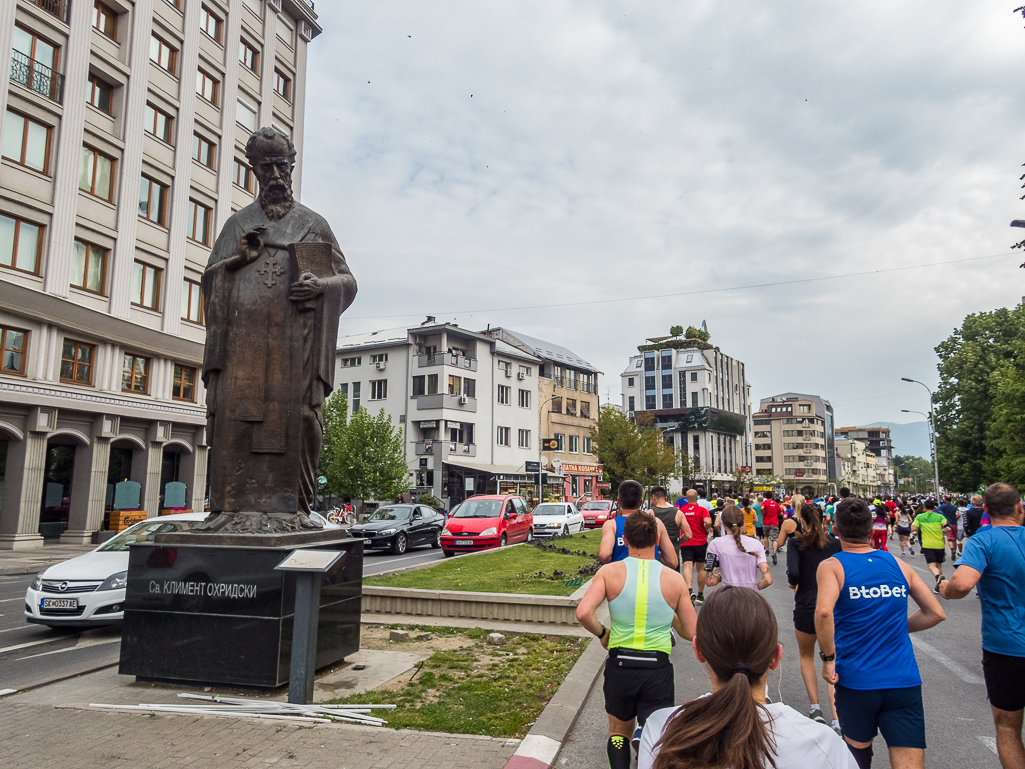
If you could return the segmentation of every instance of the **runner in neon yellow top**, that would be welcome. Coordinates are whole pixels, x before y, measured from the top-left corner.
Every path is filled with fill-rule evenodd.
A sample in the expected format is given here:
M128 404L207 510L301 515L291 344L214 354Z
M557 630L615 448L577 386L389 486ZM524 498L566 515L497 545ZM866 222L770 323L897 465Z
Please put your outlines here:
M922 547L922 552L928 567L935 579L934 591L938 593L940 583L943 578L942 565L945 560L945 550L944 531L950 528L947 519L943 514L936 512L936 502L932 499L925 501L925 511L918 514L911 525L918 529Z
M617 648L662 651L667 654L671 653L672 643L670 629L677 612L663 598L661 586L661 572L665 567L657 561L628 557L624 562L626 566L626 581L620 594L609 601L611 624L608 648Z

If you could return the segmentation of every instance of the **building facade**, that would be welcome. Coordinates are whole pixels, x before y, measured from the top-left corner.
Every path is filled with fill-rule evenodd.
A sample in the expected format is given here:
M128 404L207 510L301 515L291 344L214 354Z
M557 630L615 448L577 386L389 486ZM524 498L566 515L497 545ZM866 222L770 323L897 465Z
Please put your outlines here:
M189 509L204 508L206 453L204 393L199 375L204 338L200 280L214 238L229 215L253 201L256 183L242 150L253 129L267 124L292 138L298 152L293 191L300 192L307 44L321 31L311 5L299 0L11 0L0 5L0 53L10 62L9 77L0 80L0 346L0 469L0 548L40 547L42 532L70 542L87 542L111 506L113 482L129 479L142 484L140 505L150 515L158 514L167 482L185 482Z
M893 456L893 448L890 427L868 426L866 427L841 427L836 430L837 437L849 438L860 441L866 445L866 449L876 457L876 471L879 487L879 493L887 494L895 491Z
M682 479L673 480L671 492L679 492L685 483L700 489L732 489L752 468L752 409L745 365L702 341L656 338L639 347L639 354L632 356L621 375L622 409L635 420L649 420L663 431L666 440L674 449L682 464Z
M785 393L761 400L759 410L753 417L754 468L756 476L780 478L787 488L800 490L810 493L822 493L837 476L833 423L833 410L829 402L817 396L797 393Z
M846 461L847 475L841 479L841 485L845 485L857 496L873 497L880 492L879 477L876 464L876 457L868 448L866 443L859 440L847 438L836 438L837 453Z

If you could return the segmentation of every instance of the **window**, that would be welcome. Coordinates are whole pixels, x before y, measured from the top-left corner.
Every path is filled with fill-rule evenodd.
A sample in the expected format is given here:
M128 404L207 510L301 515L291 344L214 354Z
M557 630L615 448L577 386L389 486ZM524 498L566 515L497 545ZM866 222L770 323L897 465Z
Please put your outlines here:
M242 0L243 5L245 6L260 18L262 18L262 12L263 4L262 0Z
M463 383L463 395L474 399L476 395L475 391L476 379L464 378Z
M219 82L211 75L202 70L198 70L196 78L196 93L210 103L216 106L218 102L218 94Z
M526 377L531 376L532 372L532 367L523 365L519 365L519 373Z
M497 400L499 404L509 405L511 398L511 387L503 385L498 385L498 396Z
M645 394L645 410L654 410L656 407L656 397L654 393L650 394Z
M291 101L291 79L279 70L275 68L274 77L274 91L287 101Z
M635 378L633 377L628 377L627 382L627 386L630 387L634 387L635 385Z
M254 72L258 72L258 53L255 47L249 43L244 39L240 39L239 60L244 66Z
M105 287L105 274L108 254L108 250L76 239L74 243L71 264L71 285L98 294L103 294Z
M568 452L574 454L579 453L579 435L570 435L568 439Z
M193 402L195 401L195 386L197 370L192 367L175 364L173 372L172 395L172 399Z
M257 113L257 108L240 97L237 99L236 118L236 122L251 131L256 131Z
M518 403L521 408L529 408L531 404L530 394L529 390L520 389L518 392Z
M172 128L173 120L172 116L161 110L148 102L145 107L144 128L145 132L150 134L163 141L170 144L172 139Z
M583 436L583 453L588 454L593 454L593 449L592 438L589 436Z
M377 354L371 354L371 363L388 362L388 353L381 353Z
M92 27L97 30L110 39L116 41L117 37L117 15L115 11L98 0L95 0L94 5L92 19Z
M518 444L519 448L525 448L527 449L532 448L531 439L531 431L524 429L518 429Z
M134 261L133 278L132 300L133 304L155 310L159 309L160 286L162 270L139 261Z
M511 428L498 426L497 429L497 444L503 446L510 446Z
M290 47L293 45L294 29L287 19L282 15L278 15L277 20L277 37L286 43Z
M557 446L556 451L561 452L565 451L565 434L555 433L554 438L557 442Z
M48 163L51 128L13 111L7 110L5 119L2 146L2 156L14 162L45 174L48 173Z
M181 300L181 319L194 323L203 325L203 312L202 291L200 283L189 279L184 279Z
M13 49L15 54L12 58L10 77L12 81L28 88L54 101L60 101L60 90L58 80L54 75L58 64L58 46L17 25L13 35Z
M8 374L24 375L26 344L28 332L24 330L0 326L0 353L2 357L0 361L0 372Z
M498 361L497 366L498 370L502 372L507 376L511 376L512 368L511 362L505 361Z
M690 377L690 381L693 382L697 382L698 380L698 372L694 371L696 372L691 372Z
M771 444L754 444L754 450L759 451L771 451L772 449Z
M207 167L212 169L214 166L214 144L199 134L194 132L192 147L192 158Z
M448 395L462 395L462 378L458 376L449 375L448 380Z
M361 382L354 382L352 385L352 413L355 414L360 409Z
M361 355L360 356L347 358L342 359L342 367L355 367L361 365Z
M193 199L189 199L186 237L205 246L209 244L210 225L213 209Z
M88 103L107 114L111 114L113 86L108 83L98 76L90 73L88 80L88 86L89 90Z
M113 183L114 159L94 149L83 145L82 152L79 188L84 191L104 200L110 201L113 189Z
M650 391L655 389L655 375L645 375L645 390Z
M810 404L798 404L798 413L807 414L811 414L811 408Z
M21 219L0 215L0 266L34 274L38 274L42 242L42 227Z
M413 396L437 394L438 385L438 374L413 376Z
M579 416L583 418L590 418L590 401L579 401Z
M635 412L635 396L628 396L628 412Z
M387 382L386 378L381 380L374 380L370 381L371 391L370 400L382 400L387 398Z
M698 392L691 392L691 408L697 408L699 404L698 401Z
M92 379L95 345L65 339L63 343L60 376L62 382L77 384L92 385Z
M122 379L122 391L144 393L148 393L148 381L149 359L125 352L123 364Z
M150 46L150 60L162 69L173 75L176 73L177 54L177 50L164 40L156 35L152 35Z
M662 393L662 409L671 409L673 406L673 396L671 392L669 393Z
M202 31L218 43L221 43L222 20L218 17L208 8L205 6L201 6L200 17L200 27Z
M577 412L577 401L574 399L566 399L566 410L565 412L567 415L576 416Z
M139 215L148 220L160 225L165 225L166 209L166 202L168 187L150 178L143 176L140 183Z
M234 183L252 194L253 190L253 173L247 164L235 157L234 162Z

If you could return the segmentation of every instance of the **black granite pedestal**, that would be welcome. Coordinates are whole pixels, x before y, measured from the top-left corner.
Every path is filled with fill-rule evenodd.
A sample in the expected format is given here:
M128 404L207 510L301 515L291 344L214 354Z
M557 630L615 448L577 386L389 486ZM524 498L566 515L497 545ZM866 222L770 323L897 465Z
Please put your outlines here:
M296 547L251 547L208 544L133 544L130 555L119 672L145 678L277 688L289 680L296 574L273 569ZM363 556L363 540L349 538L301 545L305 548L340 550L347 553L323 576L317 640L316 668L337 662L359 650Z

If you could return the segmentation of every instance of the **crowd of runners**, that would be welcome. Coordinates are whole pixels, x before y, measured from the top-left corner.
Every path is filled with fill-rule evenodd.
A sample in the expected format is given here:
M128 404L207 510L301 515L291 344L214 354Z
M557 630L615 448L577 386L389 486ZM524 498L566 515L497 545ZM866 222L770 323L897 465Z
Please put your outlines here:
M779 500L770 491L755 497L710 499L691 489L673 504L663 488L651 489L651 504L645 508L641 483L625 480L618 489L619 516L604 524L598 559L603 563L577 609L578 621L608 649L603 688L609 722L608 759L611 769L629 769L635 757L638 769L870 768L875 735L882 734L893 769L925 767L926 738L921 679L909 635L945 621L941 600L961 599L974 591L982 606L982 669L996 729L998 757L1003 769L1025 769L1022 729L1025 694L1025 514L1018 489L1000 482L971 497L900 496L865 499L840 488L838 497L810 500L799 494ZM792 620L808 702L808 716L768 696L767 680L782 658L778 619L760 592L773 584L772 569L782 559L794 602ZM677 707L671 652L678 643L687 643L708 674L710 691ZM933 578L928 585L906 559L919 547ZM834 719L827 722L820 704L821 675ZM603 601L608 603L609 628L595 617ZM954 570L949 580L944 573L948 552Z

